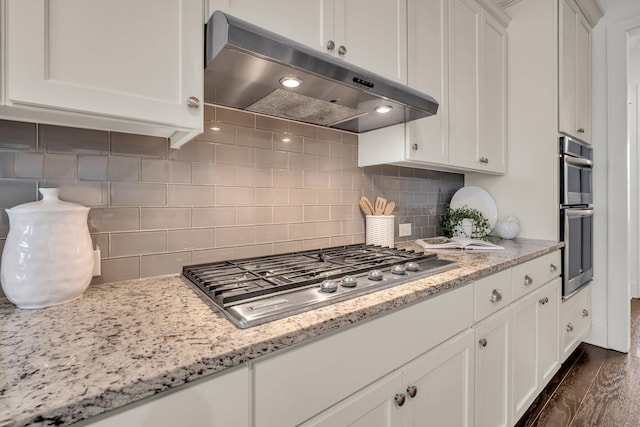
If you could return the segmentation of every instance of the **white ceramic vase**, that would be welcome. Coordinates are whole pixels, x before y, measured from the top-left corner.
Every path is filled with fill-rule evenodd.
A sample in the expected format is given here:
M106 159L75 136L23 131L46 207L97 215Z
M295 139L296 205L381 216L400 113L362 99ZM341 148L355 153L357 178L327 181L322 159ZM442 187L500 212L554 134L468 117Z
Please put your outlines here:
M29 309L41 308L61 304L79 298L90 283L93 270L93 248L87 224L89 208L80 205L58 200L58 189L39 189L44 198L39 201L19 205L7 210L10 228L2 254L2 261L0 277L2 288L7 298L18 307Z
M495 229L499 236L503 239L512 239L516 237L519 232L520 228L520 224L518 218L514 216L505 216L505 221L497 223Z

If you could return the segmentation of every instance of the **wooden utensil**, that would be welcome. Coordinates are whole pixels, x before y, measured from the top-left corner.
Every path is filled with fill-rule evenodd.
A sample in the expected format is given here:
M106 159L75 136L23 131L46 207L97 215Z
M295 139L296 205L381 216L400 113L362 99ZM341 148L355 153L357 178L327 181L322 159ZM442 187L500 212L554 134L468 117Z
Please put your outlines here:
M361 209L365 215L372 215L374 214L373 209L369 200L364 196L363 195L360 199L359 204Z
M375 209L374 211L375 215L382 215L385 211L387 203L387 200L381 197L381 196L377 196L375 202Z
M386 215L391 215L393 211L395 208L395 202L388 202L385 209L383 214Z

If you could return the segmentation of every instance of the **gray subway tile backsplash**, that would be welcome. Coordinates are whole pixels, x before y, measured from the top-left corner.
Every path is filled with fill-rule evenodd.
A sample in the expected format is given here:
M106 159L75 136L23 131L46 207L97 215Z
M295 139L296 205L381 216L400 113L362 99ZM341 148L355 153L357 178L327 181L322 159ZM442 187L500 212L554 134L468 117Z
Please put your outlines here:
M206 105L204 133L178 150L170 148L166 138L0 120L0 246L10 227L5 209L23 203L38 200L37 187L59 187L62 199L91 207L88 222L94 245L101 246L103 274L92 283L103 283L179 272L182 265L364 242L364 219L358 204L362 194L372 198L381 195L397 203L396 221L412 222L413 238L435 236L439 219L455 191L463 185L463 175L388 166L360 168L357 164L357 135Z

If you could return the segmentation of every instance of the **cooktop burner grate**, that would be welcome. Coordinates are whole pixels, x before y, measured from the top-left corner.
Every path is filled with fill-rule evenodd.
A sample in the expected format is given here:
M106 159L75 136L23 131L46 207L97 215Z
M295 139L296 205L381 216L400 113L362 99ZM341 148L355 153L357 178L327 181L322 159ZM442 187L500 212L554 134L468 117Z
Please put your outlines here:
M345 299L347 295L351 297L371 291L375 287L380 288L425 275L432 271L455 267L451 261L439 260L436 255L401 249L380 247L371 245L358 244L353 245L228 261L216 262L183 267L183 274L239 327L247 327L283 316L285 312L291 314L303 307L310 308L327 304L329 300ZM319 284L331 280L340 282L345 276L360 284L343 284L338 292L330 295L319 290ZM392 267L406 265L412 262L420 268L406 275L403 268L402 277L390 273ZM382 281L367 280L367 274L374 270L388 272ZM275 311L279 312L263 315L257 312ZM261 319L249 321L248 317Z

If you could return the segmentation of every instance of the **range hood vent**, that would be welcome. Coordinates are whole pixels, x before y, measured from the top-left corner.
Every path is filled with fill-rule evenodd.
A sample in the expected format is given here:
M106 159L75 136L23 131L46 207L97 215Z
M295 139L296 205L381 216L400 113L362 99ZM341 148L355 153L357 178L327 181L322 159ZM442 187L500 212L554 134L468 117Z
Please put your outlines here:
M205 102L254 112L271 116L359 133L402 123L436 114L439 104L430 96L341 60L216 10L207 23L205 45ZM289 77L300 86L293 88L286 88L282 82ZM377 107L390 107L386 113L376 112Z

